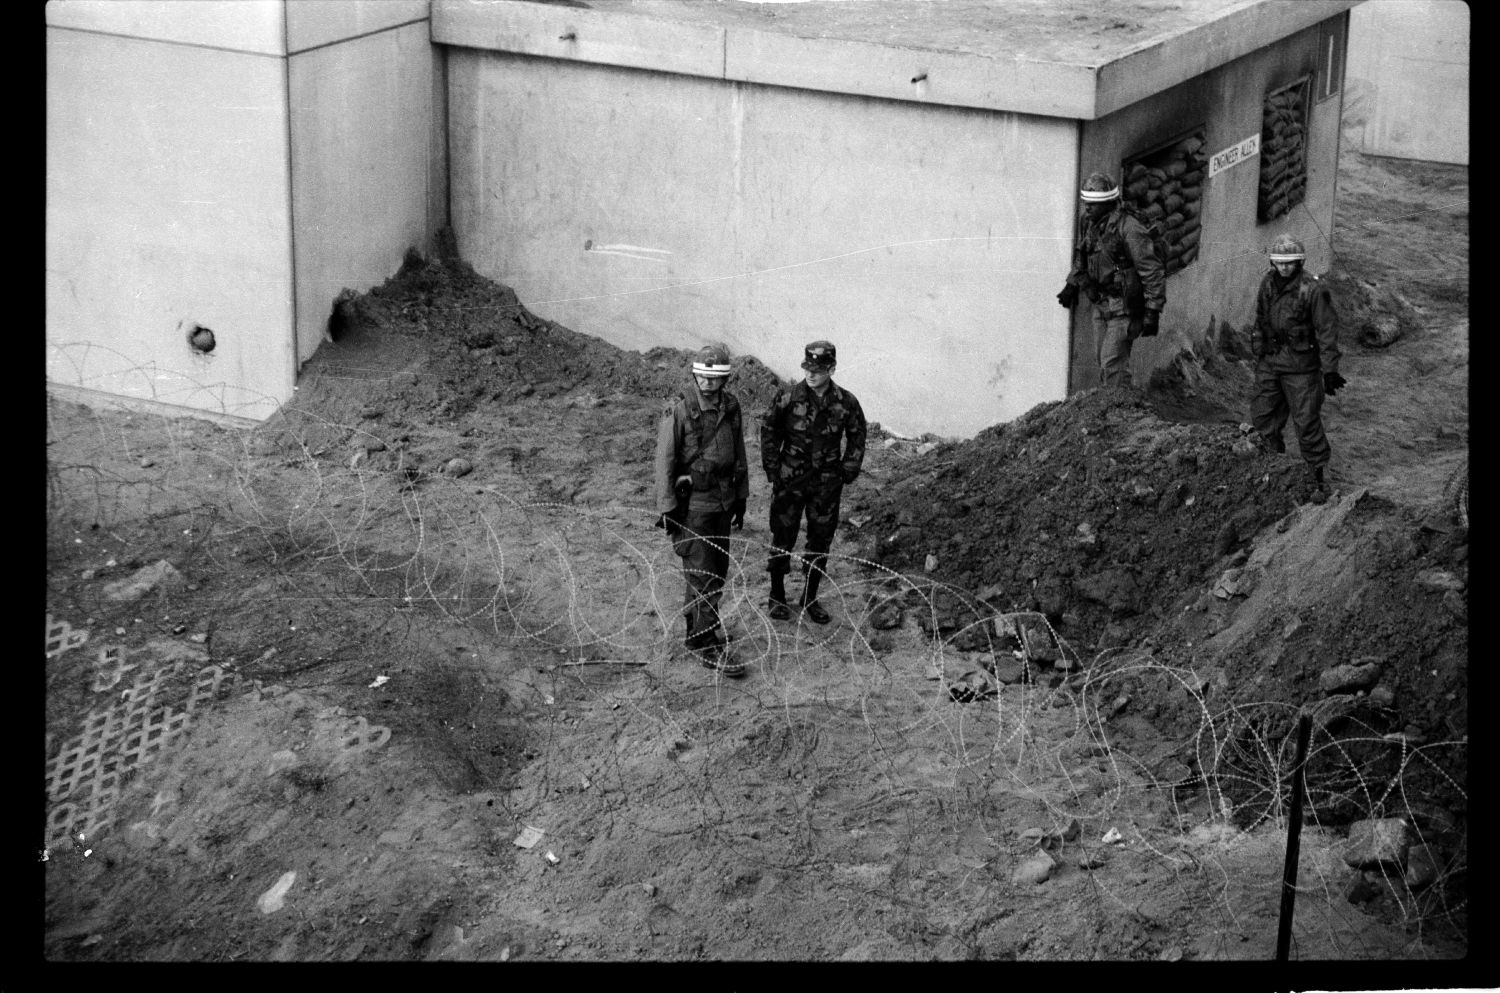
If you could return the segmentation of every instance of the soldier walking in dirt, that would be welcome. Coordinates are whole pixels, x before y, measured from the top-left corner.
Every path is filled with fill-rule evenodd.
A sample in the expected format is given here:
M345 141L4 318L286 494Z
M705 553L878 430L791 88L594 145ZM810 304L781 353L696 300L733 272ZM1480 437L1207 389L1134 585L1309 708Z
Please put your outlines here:
M686 647L706 666L733 678L744 675L745 667L730 652L717 610L729 565L728 545L731 530L742 530L748 494L748 468L739 399L724 387L733 369L727 345L715 344L700 348L691 366L695 385L667 403L660 418L655 459L655 483L658 526L666 530L682 563L685 585Z
M1092 173L1079 192L1084 205L1075 242L1073 264L1064 287L1056 297L1063 307L1071 309L1077 302L1080 290L1091 300L1101 386L1131 386L1129 360L1135 338L1156 336L1165 299L1164 259L1159 257L1148 223L1122 204L1119 186L1103 173Z
M837 366L835 345L819 340L806 345L802 365L806 378L791 388L778 391L760 426L763 468L772 487L770 522L773 549L768 563L771 583L768 614L779 621L790 618L784 583L790 568L790 553L805 515L807 527L803 570L805 581L799 607L814 622L827 625L831 617L817 600L819 583L826 574L827 557L839 519L842 486L854 482L862 467L867 426L861 406L853 394L833 383L831 376Z
M1324 473L1331 451L1320 416L1325 395L1333 395L1347 382L1338 370L1339 360L1337 317L1329 287L1304 269L1305 251L1299 240L1284 234L1276 240L1269 253L1271 268L1262 279L1257 295L1255 320L1251 332L1251 347L1256 358L1255 391L1251 401L1251 419L1263 448L1279 453L1285 452L1283 432L1289 416L1295 428L1314 503L1324 503L1328 494Z

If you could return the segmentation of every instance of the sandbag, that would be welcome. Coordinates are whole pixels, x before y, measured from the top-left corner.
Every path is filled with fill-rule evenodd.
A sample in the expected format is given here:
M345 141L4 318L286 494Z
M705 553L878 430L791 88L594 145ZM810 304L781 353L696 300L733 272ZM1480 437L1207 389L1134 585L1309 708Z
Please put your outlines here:
M1173 151L1186 158L1203 147L1204 143L1203 138L1196 136L1192 136L1179 142L1174 146Z

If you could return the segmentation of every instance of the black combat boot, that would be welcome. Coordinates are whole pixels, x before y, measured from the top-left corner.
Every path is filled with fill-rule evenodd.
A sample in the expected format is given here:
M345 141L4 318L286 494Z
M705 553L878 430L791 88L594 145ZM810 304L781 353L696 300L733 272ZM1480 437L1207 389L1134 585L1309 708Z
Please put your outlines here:
M790 618L790 611L786 601L786 596L784 586L784 574L778 573L771 573L771 587L769 599L769 616L776 620L785 620Z
M808 571L805 587L803 591L800 605L801 609L810 619L819 624L826 624L830 622L831 618L827 611L817 602L817 591L822 574L818 568L812 568Z
M1308 483L1310 487L1309 502L1320 505L1327 501L1329 491L1324 478L1324 466L1309 466L1307 471Z
M1255 436L1255 443L1258 450L1264 454L1285 454L1285 439L1279 436L1272 437L1261 434L1257 432Z
M730 678L739 678L746 674L746 666L732 655L726 642L716 640L697 654L703 667L713 669Z

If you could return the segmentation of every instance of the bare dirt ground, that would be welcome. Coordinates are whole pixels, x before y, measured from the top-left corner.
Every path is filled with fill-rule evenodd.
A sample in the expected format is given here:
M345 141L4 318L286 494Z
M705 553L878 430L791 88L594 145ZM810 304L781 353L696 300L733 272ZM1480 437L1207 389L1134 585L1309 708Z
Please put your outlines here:
M1136 393L1090 390L959 443L872 436L866 472L846 494L824 627L764 616L767 493L755 487L745 530L735 536L725 611L749 678L726 683L682 656L678 565L649 510L652 434L661 399L685 384L686 352L629 353L545 321L447 253L409 260L386 285L349 301L287 410L254 432L49 400L44 952L48 961L603 960L1271 960L1276 948L1296 717L1313 718L1291 957L1379 964L1372 990L1415 961L1428 981L1468 954L1467 536L1450 485L1468 456L1467 169L1344 154L1335 244L1349 386L1328 404L1334 499L1302 504L1296 458L1259 455L1249 443L1244 329L1230 326ZM748 356L734 382L751 417L766 406L777 378ZM1400 819L1403 845L1376 858L1361 832Z

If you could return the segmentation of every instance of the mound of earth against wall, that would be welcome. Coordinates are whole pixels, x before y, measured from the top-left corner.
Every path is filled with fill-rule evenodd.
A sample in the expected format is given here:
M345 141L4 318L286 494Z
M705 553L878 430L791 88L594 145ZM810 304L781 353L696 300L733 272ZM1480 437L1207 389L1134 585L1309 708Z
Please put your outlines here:
M1086 670L1088 685L1113 701L1113 710L1150 723L1149 739L1165 738L1199 785L1214 774L1227 739L1247 733L1283 751L1300 709L1316 715L1333 781L1315 798L1313 815L1326 824L1346 823L1375 809L1401 810L1449 822L1467 813L1467 528L1442 505L1406 508L1361 491L1338 492L1324 505L1309 503L1298 461L1258 450L1243 425L1163 421L1140 394L1103 388L1037 408L1010 424L994 426L969 441L939 446L854 514L860 555L887 568L978 594L944 634L971 629L981 613L1028 611L1045 618L1058 643L1059 668ZM1276 789L1263 775L1241 793ZM1241 808L1251 820L1267 811L1253 803ZM970 639L968 648L981 652L995 643ZM1403 797L1385 796L1397 783Z

